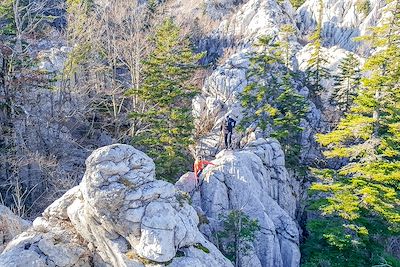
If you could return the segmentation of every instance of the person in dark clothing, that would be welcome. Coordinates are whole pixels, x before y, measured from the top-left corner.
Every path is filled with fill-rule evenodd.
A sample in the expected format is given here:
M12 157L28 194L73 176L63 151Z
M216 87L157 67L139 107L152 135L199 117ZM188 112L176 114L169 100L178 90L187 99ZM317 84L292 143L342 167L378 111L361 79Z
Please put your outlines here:
M233 129L236 125L236 121L228 115L227 115L224 120L221 126L221 131L224 135L225 149L232 148L232 139Z

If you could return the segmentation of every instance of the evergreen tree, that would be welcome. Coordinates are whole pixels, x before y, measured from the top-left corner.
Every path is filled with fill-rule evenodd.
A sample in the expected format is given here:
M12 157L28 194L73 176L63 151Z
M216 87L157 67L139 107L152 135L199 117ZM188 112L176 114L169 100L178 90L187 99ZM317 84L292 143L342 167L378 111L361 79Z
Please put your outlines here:
M390 3L392 17L381 26L374 29L372 35L363 39L370 40L376 51L367 61L363 69L368 73L368 77L362 79L363 89L354 100L354 105L346 116L340 122L336 129L330 133L317 135L318 142L328 148L324 153L327 158L347 158L346 164L339 169L321 170L316 172L323 182L312 185L312 190L328 194L327 200L322 202L320 208L324 216L332 216L340 220L336 226L327 227L323 237L327 243L338 249L350 251L355 250L359 252L361 247L365 249L364 257L372 261L375 247L383 247L385 236L400 232L400 203L399 199L400 177L400 53L399 46L400 36L400 0ZM375 228L377 221L381 221L378 232Z
M282 77L281 92L274 102L276 107L279 112L279 116L276 116L273 121L273 126L274 130L271 134L271 137L273 137L280 141L284 152L287 166L298 169L299 168L301 148L300 141L303 129L300 125L301 121L305 116L308 111L308 105L304 97L299 94L294 90L295 86L292 77L289 73Z
M295 91L294 75L288 67L290 55L285 39L281 42L273 42L272 37L261 37L258 44L260 51L253 53L250 58L251 66L247 77L253 81L247 85L241 95L241 102L245 110L241 126L245 128L256 122L261 129L265 131L270 131L269 135L279 140L284 150L288 166L294 167L298 165L299 161L300 149L299 145L302 129L299 125L301 120L305 115L308 109L305 99Z
M294 55L293 55L290 43L290 38L292 38L295 33L295 30L293 26L289 24L286 24L281 27L280 31L282 40L278 43L280 46L282 50L282 56L286 69L286 73L289 73L291 62L292 59Z
M338 110L342 113L347 113L352 105L361 83L360 64L359 60L350 52L339 64L339 73L334 77L335 81L334 88L335 89L331 97L331 103L337 106Z
M366 16L370 13L371 9L371 5L370 0L357 0L357 2L355 4L355 8L357 12L364 14L364 16Z
M1 35L4 39L4 36L11 35L15 35L16 30L15 27L14 19L13 14L13 0L3 0L0 4L0 22L2 26L1 25L0 32L0 37Z
M329 70L325 67L328 63L324 54L322 50L322 41L323 43L322 32L323 1L319 0L319 12L317 24L317 28L310 40L312 43L313 50L310 57L306 71L307 77L307 82L310 89L310 94L313 99L315 99L317 105L320 105L321 101L320 97L321 93L324 89L322 85L322 80L330 77Z
M191 84L190 80L196 68L198 68L197 62L202 58L204 54L193 54L188 38L182 38L179 27L175 25L171 19L166 19L156 32L153 41L154 49L144 63L144 69L143 73L144 79L141 87L133 93L146 103L146 108L144 112L132 112L130 116L143 118L148 124L147 129L134 137L133 144L141 146L155 160L158 177L171 181L175 180L180 171L188 167L189 154L187 150L188 145L192 143L192 136L193 125L191 113L191 100L198 90Z
M223 230L219 231L217 235L220 240L223 252L225 256L233 262L235 267L240 266L240 259L247 255L250 248L250 244L255 238L257 232L261 229L257 219L252 219L241 210L233 210L228 214L220 216L220 218L223 223Z
M90 39L87 35L88 14L91 6L91 1L87 0L66 0L66 10L68 15L68 19L67 38L73 50L69 53L66 63L65 61L64 74L70 76L75 75L78 69L79 65L88 60L88 56L90 52L94 49L94 45L90 41Z

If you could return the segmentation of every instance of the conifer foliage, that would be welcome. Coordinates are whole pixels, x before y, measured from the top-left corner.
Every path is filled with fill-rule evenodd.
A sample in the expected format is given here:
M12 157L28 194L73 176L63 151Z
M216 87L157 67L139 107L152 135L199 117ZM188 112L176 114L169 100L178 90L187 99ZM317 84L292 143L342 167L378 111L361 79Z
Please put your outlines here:
M304 117L308 109L306 102L303 96L299 95L295 90L294 73L289 69L288 62L290 55L288 40L284 38L282 42L274 42L271 37L265 36L259 39L258 46L260 50L252 54L250 59L251 65L249 70L248 77L251 81L245 88L241 96L241 102L245 110L241 126L245 128L256 122L259 127L272 137L276 138L280 141L285 153L288 166L295 166L298 164L300 151L299 140L302 130L300 126L301 119Z
M339 64L339 73L334 77L335 81L334 87L334 91L331 97L331 103L336 106L339 111L343 114L348 112L353 103L354 98L355 98L360 87L361 79L360 67L360 63L358 59L350 52Z
M322 45L323 40L322 37L322 31L323 27L322 23L323 13L323 1L321 0L319 2L319 12L317 24L317 29L311 37L312 46L313 50L310 58L307 63L307 68L306 70L308 87L310 88L310 95L316 102L316 104L320 106L321 99L320 98L321 93L324 89L322 84L322 80L330 77L329 72L326 66L328 62L324 53L323 54Z
M325 216L333 216L341 221L332 227L327 227L324 238L329 244L342 250L346 249L352 250L364 247L366 251L364 257L372 257L374 250L388 234L399 233L400 227L400 202L399 198L400 178L400 61L400 0L390 2L392 17L381 26L374 28L372 35L364 38L372 43L375 48L375 53L369 57L364 67L364 71L368 73L367 77L362 79L363 89L354 100L354 105L340 122L335 130L327 134L321 134L317 136L319 143L327 148L324 154L328 158L346 158L346 164L339 169L320 170L316 172L323 181L313 185L311 190L328 193L329 198L321 203L320 209ZM375 229L380 224L379 231Z
M192 143L192 135L193 125L191 113L191 99L199 90L191 84L190 80L194 72L198 67L197 62L202 58L204 54L194 54L188 38L182 37L179 29L171 19L166 19L157 30L152 40L154 49L144 63L143 75L144 79L141 87L134 93L147 105L143 112L138 111L130 113L132 117L139 117L147 122L146 130L133 138L133 144L141 147L155 160L157 173L160 178L173 181L180 171L188 167L189 155L187 149L188 145Z
M249 254L249 250L251 249L251 244L255 239L257 234L261 229L261 228L257 219L252 219L241 210L231 210L228 214L224 214L219 217L223 223L223 229L217 233L221 246L225 256L233 262L235 267L240 267L241 259Z

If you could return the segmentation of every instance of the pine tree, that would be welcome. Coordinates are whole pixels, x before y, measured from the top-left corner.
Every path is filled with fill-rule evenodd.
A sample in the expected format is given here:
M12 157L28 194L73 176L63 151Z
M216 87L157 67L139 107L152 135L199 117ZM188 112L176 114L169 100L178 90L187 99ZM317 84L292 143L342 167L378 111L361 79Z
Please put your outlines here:
M220 219L223 223L223 230L219 231L217 235L221 243L222 248L225 256L233 262L235 267L240 266L240 261L244 256L248 256L250 247L250 243L255 239L257 233L261 228L259 224L257 219L252 219L241 210L233 210L225 215L225 214L220 216Z
M241 126L245 128L256 122L261 129L265 131L270 131L269 135L279 140L285 152L287 165L292 167L297 166L299 162L300 147L299 145L302 129L299 125L301 120L305 115L308 109L305 99L295 91L294 75L288 67L290 55L285 39L281 42L273 42L272 37L260 37L258 45L260 51L252 54L250 58L251 66L249 70L248 77L252 81L245 88L241 95L241 102L245 110Z
M274 131L271 133L271 137L276 138L280 142L284 152L287 166L297 169L299 168L301 148L300 141L303 129L300 125L301 121L305 116L308 111L308 105L304 97L299 94L294 90L295 86L293 83L293 78L289 73L282 77L281 92L279 96L274 100L277 110L279 110L279 115L274 119L273 124Z
M343 114L348 112L353 103L353 101L357 94L361 82L360 63L358 59L350 52L339 64L339 73L334 77L335 81L334 88L335 89L331 97L331 103L337 106L338 110Z
M341 250L354 250L358 248L367 246L364 257L372 257L373 253L372 247L383 247L379 240L385 240L385 236L400 232L400 203L399 199L400 179L400 53L399 45L400 36L400 0L390 3L392 17L381 26L374 28L372 35L364 38L372 43L375 48L375 52L367 61L363 69L368 73L368 77L362 79L363 89L354 100L354 105L346 116L340 122L336 129L330 133L317 135L317 141L328 149L324 153L327 158L347 158L346 164L339 169L320 170L316 172L323 182L312 185L312 190L328 193L327 201L322 201L320 209L323 215L340 218L340 222L334 227L327 228L324 237L325 241ZM382 220L381 227L376 231L374 222Z
M147 153L155 160L157 174L163 179L174 181L181 170L185 169L188 165L189 155L187 149L188 145L192 143L192 136L193 125L191 113L191 100L198 90L191 84L190 80L196 68L198 68L197 62L202 58L204 54L193 54L189 39L181 37L179 27L175 25L171 19L166 19L156 32L152 41L155 47L144 64L144 80L142 86L134 93L147 104L144 112L132 112L131 116L143 118L148 124L147 129L133 139L133 144L144 148Z
M87 0L66 0L66 10L68 15L68 19L67 38L73 48L71 52L69 53L67 61L65 62L64 73L65 75L70 76L75 75L80 64L84 62L90 60L87 58L90 51L94 49L89 37L87 35L88 14L91 6L91 1Z
M241 97L243 107L248 111L241 124L245 125L257 121L260 128L266 130L267 126L273 124L273 118L278 115L278 111L273 105L273 99L276 99L279 95L279 84L278 79L280 70L274 67L276 63L281 63L281 51L278 44L273 42L272 38L268 36L264 36L259 38L259 43L256 45L262 50L251 54L250 59L251 66L248 73L248 78L256 81L250 83L245 87Z
M280 31L282 40L278 43L282 50L282 56L287 72L285 73L289 73L292 58L294 57L291 47L290 43L290 39L293 38L294 34L295 34L295 30L293 26L289 24L286 24L281 27Z
M307 77L307 82L310 89L310 94L313 99L317 102L317 105L320 105L321 101L320 97L321 93L324 89L322 84L322 80L330 77L329 71L326 67L328 62L323 52L322 47L323 38L322 37L322 27L323 5L323 1L319 0L319 12L317 24L317 28L310 40L312 43L313 50L310 57L306 71Z
M357 2L355 4L355 8L357 12L364 14L364 16L366 16L370 13L371 9L371 5L370 0L357 0Z

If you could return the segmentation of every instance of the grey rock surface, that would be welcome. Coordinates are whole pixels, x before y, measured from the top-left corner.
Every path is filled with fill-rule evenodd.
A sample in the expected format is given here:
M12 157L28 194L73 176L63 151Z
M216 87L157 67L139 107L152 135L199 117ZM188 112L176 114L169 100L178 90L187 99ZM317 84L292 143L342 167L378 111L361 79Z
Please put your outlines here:
M363 0L323 0L323 17L322 15L324 45L329 46L338 46L344 49L355 52L364 53L370 50L359 42L354 41L354 38L360 36L367 34L369 32L369 28L378 25L385 14L384 9L386 5L386 1L378 0L368 0L368 4L362 9ZM307 0L297 11L297 21L302 35L306 36L312 33L316 27L316 23L319 13L319 0Z
M31 222L28 221L21 218L15 214L8 208L6 206L0 205L0 253L3 251L8 242L10 242L13 238L27 229L31 226Z
M218 243L214 235L221 229L220 215L233 210L242 210L253 219L257 219L261 227L261 231L257 235L256 239L253 244L253 249L249 253L251 261L245 258L241 259L243 266L269 266L277 267L281 266L294 267L299 266L300 261L299 238L299 231L296 221L297 197L300 193L300 183L291 177L285 167L284 154L278 142L273 139L259 139L251 142L242 150L224 150L218 154L213 162L218 166L207 166L201 177L202 182L199 188L187 191L192 197L193 205L208 218L200 228L211 241ZM185 180L189 183L184 175L178 184L182 184Z
M211 263L216 266L231 266L230 261L225 258L211 242L207 241L197 228L199 221L196 211L187 202L185 196L178 192L172 184L155 179L155 167L153 161L143 153L130 146L117 144L101 148L93 152L86 162L85 176L79 186L73 188L47 208L43 214L33 222L33 227L10 242L0 257L0 266L8 266L12 264L19 266L91 266L93 261L95 266L163 266L185 262L198 264L193 266L207 266ZM198 243L207 248L208 253L195 247ZM25 254L24 260L19 257L20 253ZM181 257L176 258L178 249Z

